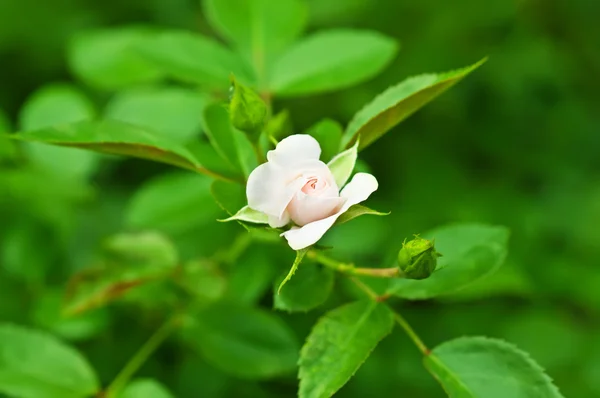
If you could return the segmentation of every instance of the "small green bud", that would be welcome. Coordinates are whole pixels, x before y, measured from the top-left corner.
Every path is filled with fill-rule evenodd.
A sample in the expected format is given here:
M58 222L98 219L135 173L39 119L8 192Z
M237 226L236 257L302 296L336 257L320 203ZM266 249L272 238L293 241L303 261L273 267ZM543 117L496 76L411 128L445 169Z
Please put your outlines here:
M263 129L267 115L267 106L260 96L252 90L236 81L232 74L231 78L230 99L229 111L231 122L234 127L246 133L252 142L257 142Z
M423 279L427 278L435 271L437 263L437 258L442 255L435 251L434 242L417 236L413 240L403 243L403 246L398 255L399 267L407 279Z

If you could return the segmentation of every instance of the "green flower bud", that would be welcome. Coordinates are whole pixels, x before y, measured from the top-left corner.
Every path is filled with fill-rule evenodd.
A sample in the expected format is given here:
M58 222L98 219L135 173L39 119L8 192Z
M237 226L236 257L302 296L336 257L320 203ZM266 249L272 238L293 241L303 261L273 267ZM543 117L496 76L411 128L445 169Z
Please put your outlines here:
M436 268L437 262L437 258L442 255L435 251L434 242L417 236L413 240L403 243L403 246L398 255L399 267L407 279L423 279L427 278L433 273Z
M238 129L246 133L252 142L257 142L264 126L267 115L267 106L260 96L255 92L249 88L237 82L233 76L231 76L230 101L229 110L230 108L230 118L233 126Z

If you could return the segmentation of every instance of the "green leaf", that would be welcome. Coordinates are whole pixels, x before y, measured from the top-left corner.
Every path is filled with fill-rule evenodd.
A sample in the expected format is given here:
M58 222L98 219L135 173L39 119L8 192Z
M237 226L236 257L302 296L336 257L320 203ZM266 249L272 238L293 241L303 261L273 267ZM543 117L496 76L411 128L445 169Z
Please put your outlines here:
M230 217L219 221L224 222L237 220L242 221L253 223L266 224L268 223L268 216L261 212L252 209L247 206L242 207L237 213Z
M155 280L170 276L174 273L178 260L178 254L175 247L166 237L154 232L142 232L134 234L119 234L108 239L105 244L105 253L101 266L85 270L77 274L72 278L69 286L65 313L72 315L81 313L90 309L99 307L124 295L134 288Z
M198 349L205 359L218 368L237 377L256 379L268 378L287 373L296 368L298 345L292 330L280 319L271 313L254 308L223 303L219 303L199 311L188 318L183 330L183 337L190 345Z
M391 213L380 212L369 208L361 204L357 204L352 206L344 213L339 217L335 224L335 225L339 225L347 222L353 219L363 215L370 215L383 216L388 215Z
M303 1L297 0L280 0L276 1L262 0L204 0L204 9L208 20L215 30L232 43L252 62L257 73L261 76L266 76L275 57L298 36L302 33L307 19L307 8Z
M174 396L161 384L155 380L151 379L136 379L127 385L124 389L118 396L118 398L174 398Z
M204 168L200 163L187 149L169 139L135 126L115 121L105 120L103 121L87 121L23 132L16 135L11 135L12 138L61 146L87 149L111 154L136 157L156 161L222 178L224 177Z
M204 111L204 122L206 133L209 137L214 147L220 155L234 167L243 171L244 175L248 176L251 171L257 166L257 164L252 146L244 134L232 126L227 109L220 104L211 104L206 107Z
M363 149L375 141L392 128L451 87L486 61L485 58L470 66L457 70L439 74L427 74L411 77L394 86L390 87L361 109L349 123L343 138L345 147L352 145L360 135L361 140L359 150Z
M337 185L341 189L346 183L350 177L354 169L357 160L358 140L353 147L336 155L327 165L333 175Z
M73 348L66 345L51 335L19 326L7 324L0 324L0 392L10 396L26 398L85 398L96 394L100 386L92 368L83 356Z
M390 333L393 327L393 316L389 309L383 305L372 301L361 301L345 305L329 312L319 320L314 327L301 351L299 365L300 388L299 393L299 398L321 398L330 397L346 383L368 357L371 352L384 337Z
M220 213L219 209L215 204L210 192L210 188L212 181L209 177L187 172L173 172L162 175L150 180L135 192L126 209L125 217L127 226L139 229L156 229L170 233L178 233L192 230L196 227L213 223Z
M443 255L437 260L438 264L436 271L429 278L421 280L396 279L390 282L388 293L403 298L413 300L427 299L457 291L496 271L504 261L507 254L507 248L509 232L505 227L476 224L458 224L441 227L424 234L423 237L429 239L435 239L436 250Z
M332 270L315 264L306 264L297 270L296 274L285 286L278 294L274 294L274 308L290 312L303 311L308 311L324 303L329 296L333 288L334 282L334 274ZM275 287L284 279L285 273L276 282Z
M17 155L17 149L13 142L8 137L1 135L4 133L8 133L12 131L10 122L8 117L2 109L0 109L0 161L6 159L11 160L16 159Z
M36 130L50 127L57 125L94 119L96 114L93 104L80 90L72 86L59 84L44 86L32 94L27 100L19 114L19 123L22 130ZM30 159L37 167L68 178L84 178L88 176L95 170L97 162L97 156L89 152L72 148L59 148L31 143L25 148Z
M177 279L180 285L196 297L206 301L215 301L221 298L225 293L227 282L226 278L216 264L210 261L204 260L196 260L185 263L181 272L177 275Z
M230 215L234 215L241 208L246 205L246 197L245 188L243 185L224 181L214 181L211 186L211 193L217 204Z
M151 82L159 80L162 75L156 68L138 55L135 51L135 46L153 32L149 29L140 27L126 27L118 28L112 27L106 29L84 32L74 37L69 46L68 53L69 65L74 74L87 83L99 89L113 90L135 84Z
M295 259L290 270L283 280L281 282L277 290L277 294L280 294L281 291L284 286L292 277L295 273L307 252L308 252L308 248L304 248L306 249L297 250Z
M169 87L139 88L122 91L115 95L107 105L104 114L106 118L120 121L146 128L175 142L185 142L200 133L202 124L202 111L207 101L207 96L199 92L183 88Z
M317 33L302 40L295 44L277 60L269 86L272 91L280 96L295 96L312 94L330 91L348 87L367 80L373 77L389 64L396 53L398 47L395 41L376 32L356 30L332 30Z
M322 151L320 158L322 161L327 162L331 160L334 156L338 154L340 149L343 130L342 126L337 122L331 119L323 119L308 129L305 133L312 136L318 141Z
M205 85L214 88L219 88L225 91L228 87L230 73L234 73L237 78L246 83L252 83L254 79L242 59L237 55L216 41L204 36L184 31L164 31L147 37L138 43L136 47L139 54L166 74L183 81Z
M250 304L256 304L271 286L272 282L275 277L276 263L277 259L267 247L254 244L252 248L237 259L228 273L228 283L226 295L227 300L247 305Z
M440 383L450 398L500 398L511 397L534 398L562 398L559 390L552 384L552 380L544 372L542 368L525 353L513 345L500 340L481 337L463 337L438 345L429 355L424 358L424 363L426 367Z

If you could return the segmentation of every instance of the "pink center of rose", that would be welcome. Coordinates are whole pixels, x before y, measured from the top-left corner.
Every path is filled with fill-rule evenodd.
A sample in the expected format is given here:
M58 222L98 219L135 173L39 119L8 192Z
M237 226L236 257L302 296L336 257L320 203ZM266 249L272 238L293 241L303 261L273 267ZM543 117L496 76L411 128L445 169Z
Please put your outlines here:
M305 184L301 190L303 193L308 194L312 194L321 189L325 186L325 182L322 180L315 177L313 177L308 180Z

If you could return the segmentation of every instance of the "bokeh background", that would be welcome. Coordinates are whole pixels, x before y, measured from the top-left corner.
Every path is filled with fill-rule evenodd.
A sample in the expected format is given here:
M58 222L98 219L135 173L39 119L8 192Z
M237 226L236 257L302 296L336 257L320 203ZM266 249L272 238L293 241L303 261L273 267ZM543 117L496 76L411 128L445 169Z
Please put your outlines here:
M600 49L600 2L595 0L429 1L308 0L310 12L309 31L334 27L366 28L379 31L401 42L400 54L380 76L356 87L326 95L275 102L275 109L289 108L297 133L326 116L345 124L362 105L391 84L421 72L440 72L468 65L489 54L489 61L450 91L407 120L361 154L365 164L380 180L380 189L370 204L377 209L393 211L387 218L363 217L327 235L341 257L376 262L396 251L404 238L446 222L473 221L507 225L512 230L509 257L502 270L480 283L443 300L397 305L430 346L461 335L481 334L507 339L530 353L547 370L566 397L600 397ZM143 311L123 305L65 321L57 313L68 276L88 265L104 238L127 227L127 210L137 190L173 169L141 160L102 160L83 184L64 177L68 173L78 174L83 166L45 150L17 152L0 140L0 319L47 329L72 342L90 359L106 385L155 327L164 305L160 296ZM9 132L23 128L22 106L43 86L59 83L76 86L91 99L99 116L113 93L88 87L71 73L67 53L71 38L79 32L100 27L139 25L184 28L212 35L197 1L187 0L46 0L0 0L0 129ZM285 397L295 395L295 375L266 382L241 380L223 373L171 340L144 367L140 373L161 380L179 397ZM441 397L445 394L423 368L417 351L399 331L385 340L347 386L340 391L339 397L390 396ZM184 225L160 225L186 254L204 255L226 246L237 227L216 224L213 220L221 215L208 194L198 193L204 203L189 203L182 214L204 213ZM291 252L256 248L243 261L271 263L274 269L289 267ZM282 315L303 338L320 312L300 315ZM272 293L266 291L256 299L269 308Z

